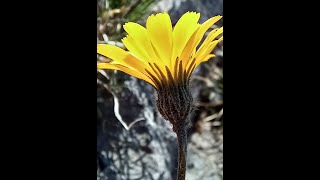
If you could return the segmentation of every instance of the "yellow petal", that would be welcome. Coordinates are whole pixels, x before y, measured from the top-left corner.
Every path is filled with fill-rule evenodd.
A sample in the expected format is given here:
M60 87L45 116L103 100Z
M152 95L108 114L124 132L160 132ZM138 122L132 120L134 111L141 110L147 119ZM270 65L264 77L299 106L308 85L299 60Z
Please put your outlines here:
M158 55L164 65L170 65L171 60L172 48L172 26L170 18L168 14L166 13L157 13L159 14L149 16L147 20L146 26L148 32L148 36L151 41L152 45L154 48L156 55Z
M124 66L135 69L141 72L145 72L145 66L142 62L132 55L126 51L116 46L114 46L106 44L98 44L97 49L98 54L100 54L109 58Z
M207 61L208 56L213 50L220 41L218 40L216 40L210 43L209 44L207 47L201 49L201 52L197 55L199 56L194 57L196 58L196 67L202 62Z
M198 57L203 55L207 50L207 49L215 38L220 35L223 31L223 27L219 28L217 28L213 30L209 33L207 37L202 44L195 54L192 55L192 59L194 58L198 58ZM222 39L220 38L218 42L219 43Z
M198 28L200 26L198 23L198 21L200 17L200 13L191 12L187 12L179 19L174 28L173 33L173 47L172 60L174 60L181 55L181 54L187 43L193 34Z
M146 63L151 59L148 54L145 50L143 46L141 45L139 41L135 41L131 36L128 36L122 39L122 41L123 43L130 52L136 57L143 62Z
M128 33L128 36L122 40L122 41L128 50L140 59L145 62L149 62L158 61L158 59L151 45L150 39L149 39L147 30L142 26L136 23L128 22L123 26L125 31Z
M195 49L200 42L204 35L207 30L215 23L223 17L221 16L217 16L213 17L204 22L198 29L199 30L195 31L191 38L189 40L182 53L181 58L182 59L189 59L190 56L193 51L193 49Z
M209 54L204 58L203 58L202 62L203 62L207 61L211 58L216 56L213 54ZM187 75L189 78L190 76L194 70L195 69L199 66L201 62L199 63L200 62L196 62L195 67L194 66L193 70L189 71L189 73ZM189 69L191 65L191 62L190 64L189 62L187 70L188 69Z
M207 61L211 58L215 57L215 55L214 54L210 54L206 56L202 61L203 62Z
M182 65L185 70L186 68L191 62L191 57L192 59L191 55L195 53L196 48L194 46L196 40L197 32L199 31L199 27L193 34L184 48L184 49L181 55L180 54L180 58L182 61Z
M218 36L221 34L222 34L223 30L223 27L219 28L217 28L213 30L209 33L207 37L200 47L201 49L201 46L206 46L211 42Z
M213 17L204 22L200 27L198 32L197 35L197 40L195 46L197 46L199 44L205 33L212 25L222 18L222 16L217 16ZM222 33L222 28L221 31Z
M98 63L97 67L99 68L97 69L108 69L119 70L130 75L143 80L149 83L155 87L156 87L152 80L149 77L142 73L136 70L127 68L127 67L120 65L116 64L104 63Z

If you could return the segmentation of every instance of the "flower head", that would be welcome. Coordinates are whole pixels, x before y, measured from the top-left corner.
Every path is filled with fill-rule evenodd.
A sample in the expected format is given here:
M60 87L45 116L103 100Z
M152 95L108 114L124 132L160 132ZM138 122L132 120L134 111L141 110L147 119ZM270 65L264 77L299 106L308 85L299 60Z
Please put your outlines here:
M215 56L211 53L217 44L221 41L223 37L217 38L223 32L223 28L216 28L211 31L201 45L197 48L205 33L213 24L222 18L222 16L216 16L211 18L202 24L197 23L200 17L200 13L190 12L186 12L179 20L173 29L169 15L166 13L159 13L148 17L145 28L137 23L129 22L124 25L124 30L129 34L121 40L129 51L127 51L115 46L104 44L98 44L97 50L99 54L114 60L109 63L98 63L98 69L113 69L122 71L137 78L142 79L154 86L157 90L165 86L172 85L172 83L188 83L191 74L196 67L201 63Z
M110 69L119 70L145 81L154 86L158 93L157 105L161 114L174 125L174 130L185 125L188 121L188 117L192 108L192 97L188 86L191 73L202 62L206 61L215 56L212 52L218 43L224 38L219 36L223 33L223 28L214 28L200 45L201 40L210 27L223 17L221 16L216 16L209 19L202 24L197 23L200 17L200 13L190 12L186 12L179 20L173 29L170 18L167 13L159 13L148 17L146 24L146 28L136 23L129 22L124 25L124 29L128 34L122 41L128 51L115 46L104 44L98 44L97 48L98 54L105 56L113 60L111 63L98 63L98 69Z

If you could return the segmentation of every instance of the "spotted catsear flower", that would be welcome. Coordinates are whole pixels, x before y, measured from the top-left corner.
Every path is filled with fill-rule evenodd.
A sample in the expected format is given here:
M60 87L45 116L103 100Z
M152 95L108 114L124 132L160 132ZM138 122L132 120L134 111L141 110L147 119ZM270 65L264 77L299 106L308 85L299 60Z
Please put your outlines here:
M173 29L170 18L167 13L159 13L148 17L146 24L146 28L136 23L130 22L126 23L123 27L128 34L122 41L128 51L112 45L104 44L98 44L97 49L99 55L106 56L114 61L107 63L98 63L98 69L110 69L119 70L145 81L152 85L156 89L158 94L157 105L160 112L164 118L170 121L173 125L173 130L179 127L184 126L188 123L189 115L192 108L192 97L189 88L189 82L191 73L198 67L201 62L204 62L215 56L212 52L216 46L223 38L221 35L223 31L222 27L214 27L201 44L200 43L205 34L208 30L215 23L223 17L221 16L216 16L209 19L202 24L198 23L201 13L187 12L179 20Z

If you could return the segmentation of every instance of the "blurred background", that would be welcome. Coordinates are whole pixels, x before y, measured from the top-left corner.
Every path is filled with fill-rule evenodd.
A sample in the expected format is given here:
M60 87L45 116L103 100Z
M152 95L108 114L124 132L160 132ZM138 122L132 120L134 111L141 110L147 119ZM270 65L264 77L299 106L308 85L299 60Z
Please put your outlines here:
M111 70L103 71L98 69L97 76L97 180L176 180L177 146L176 137L171 128L171 124L162 118L155 105L156 93L152 86L143 81L118 71ZM216 57L201 65L194 71L190 81L190 88L197 108L192 117L192 126L189 131L187 166L186 180L223 180L223 43L222 41L214 51ZM181 16L188 11L201 12L200 24L214 15L223 15L223 0L97 0L97 42L112 44L124 48L121 40L126 34L121 25L129 21L138 23L145 26L146 19L150 14L164 11L168 12L174 25ZM98 56L97 61L110 61L109 59ZM224 20L220 20L216 25L222 26Z

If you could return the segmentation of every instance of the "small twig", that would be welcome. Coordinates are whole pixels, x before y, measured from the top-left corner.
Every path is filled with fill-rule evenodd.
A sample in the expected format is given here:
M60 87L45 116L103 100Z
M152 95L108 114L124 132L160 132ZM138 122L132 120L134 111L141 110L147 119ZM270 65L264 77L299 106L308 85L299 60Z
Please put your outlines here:
M202 119L201 121L206 122L210 121L218 117L218 113L214 114L213 114Z
M139 118L137 119L128 125L128 130L136 123L140 121L145 120L144 118Z
M114 95L116 94L112 92L106 84L102 83L98 80L96 81L101 84L104 88L112 94L114 98L114 113L119 122L121 123L126 130L129 130L129 128L125 122L123 121L121 116L119 112L119 101L116 95Z
M109 80L110 78L105 71L101 70L98 70L99 73L104 77Z
M223 107L220 111L216 120L217 121L222 117L223 113Z
M119 100L115 94L115 93L111 91L107 85L103 83L99 80L96 81L99 83L105 88L113 95L114 99L114 113L116 117L118 120L127 131L129 131L132 126L136 123L140 121L145 120L144 118L139 118L135 120L128 125L123 121L122 117L119 112Z
M104 40L105 43L108 43L109 39L107 35L105 34L106 33L102 34L102 36Z
M222 109L218 112L220 113L216 113L206 117L201 120L201 121L206 122L210 121L215 119L215 121L218 121L221 117L223 114L223 109Z
M112 93L114 98L114 112L116 117L126 130L129 131L132 126L136 123L140 121L145 120L144 118L140 118L134 121L128 125L123 121L122 117L119 112L119 101L118 99L114 93Z
M116 95L112 92L111 92L114 98L114 113L116 117L118 120L126 130L129 130L129 128L125 122L123 120L119 112L119 101Z
M104 40L102 41L98 39L97 40L97 44L106 44L113 45L117 46L121 48L125 48L124 44L120 42L116 41L110 41L107 35L105 34L106 33L102 34L102 36Z

